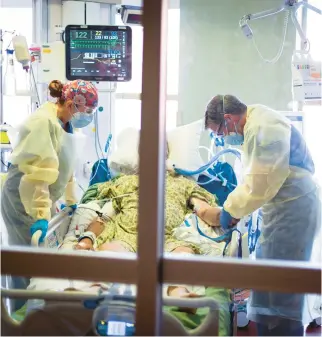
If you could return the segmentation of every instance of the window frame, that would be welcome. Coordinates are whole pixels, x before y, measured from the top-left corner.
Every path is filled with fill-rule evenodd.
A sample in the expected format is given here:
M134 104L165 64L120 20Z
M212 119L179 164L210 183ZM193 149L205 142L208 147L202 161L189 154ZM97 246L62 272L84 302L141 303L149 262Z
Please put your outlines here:
M37 251L27 247L2 247L2 273L21 276L31 276L93 280L99 280L113 282L136 283L138 287L136 306L136 315L137 335L160 335L162 302L161 297L161 286L163 282L171 283L200 284L233 288L239 287L284 292L319 293L321 284L321 267L305 263L285 261L260 261L229 259L214 259L197 257L184 259L163 254L163 243L164 155L165 132L163 122L165 114L166 84L164 71L166 62L164 56L167 0L155 0L145 2L144 17L145 30L144 37L144 54L142 102L142 125L140 155L140 174L138 240L138 258L124 256L109 258L97 252L84 255L69 253L56 254L40 247ZM151 227L151 222L157 224ZM296 282L289 281L296 278ZM83 272L86 264L86 273Z

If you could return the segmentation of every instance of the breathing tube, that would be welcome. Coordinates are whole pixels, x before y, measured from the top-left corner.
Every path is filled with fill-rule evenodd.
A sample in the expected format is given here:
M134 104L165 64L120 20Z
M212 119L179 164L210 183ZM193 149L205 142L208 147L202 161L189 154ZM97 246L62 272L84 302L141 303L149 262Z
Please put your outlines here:
M219 152L206 164L198 169L194 171L187 170L176 168L174 164L173 166L176 173L185 176L193 176L198 175L206 171L213 166L216 161L217 161L219 157L225 154L230 153L234 154L241 161L241 154L240 150L228 148L223 150ZM238 257L242 257L241 232L236 228L230 229L225 233L219 237L215 238L210 237L203 233L199 226L198 218L196 215L196 222L198 233L202 236L215 242L219 242L226 241L226 243L223 254L224 256L227 247L231 240L233 232L236 231L239 233ZM210 182L214 180L218 180L223 181L219 178L215 177L210 180ZM206 182L209 183L209 181Z
M173 167L175 172L180 175L187 176L191 176L198 175L207 170L217 161L219 157L225 154L230 153L234 154L235 155L241 160L241 152L239 151L240 150L228 148L230 149L225 149L219 152L206 164L198 169L194 171L193 171L182 169L176 167L174 163Z
M232 238L232 235L234 231L238 232L239 236L238 241L239 241L238 248L238 257L241 258L242 256L242 241L241 243L242 237L241 232L236 228L231 229L222 235L218 237L214 238L207 235L202 231L199 225L199 220L197 215L195 214L196 225L198 233L202 236L208 239L217 243L219 243L225 241L226 243L223 252L223 256L225 256L226 250L226 249ZM186 219L185 223L188 227L189 225Z

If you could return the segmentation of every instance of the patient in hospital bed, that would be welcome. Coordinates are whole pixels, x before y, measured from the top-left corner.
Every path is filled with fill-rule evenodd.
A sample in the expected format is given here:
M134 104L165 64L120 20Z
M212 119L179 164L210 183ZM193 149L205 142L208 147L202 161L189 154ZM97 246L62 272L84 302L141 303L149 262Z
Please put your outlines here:
M112 199L115 214L109 221L105 222L100 219L94 220L85 231L95 234L91 237L81 238L75 248L81 250L93 250L123 252L137 252L137 246L138 196L138 175L123 175L116 180L100 184L97 189L97 195L93 195L91 199L99 201ZM165 251L170 253L181 254L201 254L198 245L176 239L173 233L176 228L182 224L185 219L186 215L195 211L198 216L206 223L211 226L219 226L219 214L220 210L216 205L215 197L204 189L200 187L197 183L184 177L167 172L165 190L166 194L165 207ZM166 295L176 297L192 297L204 295L205 287L171 286L167 286ZM93 243L93 237L97 239ZM155 225L151 222L151 226Z
M165 191L166 195L165 206L165 252L181 251L190 252L196 254L200 253L197 246L175 239L172 232L185 220L186 215L195 211L198 216L210 226L219 226L219 218L220 209L216 205L215 197L204 189L197 185L197 183L184 177L167 172ZM110 181L99 185L97 191L97 196L92 198L98 200L108 200L112 199L113 207L116 214L111 220L107 222L103 230L97 236L95 243L98 249L104 244L112 242L116 242L125 250L131 252L136 252L137 246L138 197L138 175L125 175L120 177L115 181Z
M61 249L91 250L117 252L137 252L138 193L139 184L137 172L133 171L110 181L89 187L82 199L81 203L73 216L63 243ZM194 181L167 171L165 185L165 251L174 254L206 254L200 248L199 244L188 240L184 237L179 239L175 234L175 230L183 224L187 215L195 213L208 229L212 231L211 226L219 230L219 218L220 210L217 206L215 197L200 186ZM56 289L65 290L92 291L96 292L100 289L108 289L110 284L82 281L39 279L32 279L28 290L51 290ZM164 285L164 295L172 297L194 297L205 296L206 288L201 287L182 285ZM109 221L102 220L94 211L98 211L108 215ZM93 234L89 237L78 236L76 232L89 232ZM194 313L195 310L180 307L180 311ZM156 225L151 222L151 226Z
M127 171L123 168L119 171L125 173L116 179L89 187L73 217L63 243L61 249L95 250L100 251L127 252L135 253L137 249L138 196L139 184L137 165L129 167ZM186 235L179 237L175 232L184 222L187 216L194 212L209 230L213 227L219 226L219 218L220 210L217 206L215 197L200 186L194 181L178 175L168 169L166 174L165 185L165 251L169 253L190 255L195 254L205 254L204 250L200 250L200 245L193 240L186 240ZM167 286L165 295L190 297L204 295L205 288L181 286ZM97 217L96 211L105 214L104 221ZM156 224L151 223L151 227Z

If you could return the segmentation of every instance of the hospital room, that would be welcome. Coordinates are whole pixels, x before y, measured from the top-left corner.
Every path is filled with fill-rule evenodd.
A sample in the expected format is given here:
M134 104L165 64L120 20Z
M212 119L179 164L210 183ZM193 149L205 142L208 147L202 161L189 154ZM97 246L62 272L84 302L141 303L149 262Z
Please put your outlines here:
M322 163L320 134L322 126L322 0L0 0L0 141L1 303L1 336L322 336L322 258L321 205Z

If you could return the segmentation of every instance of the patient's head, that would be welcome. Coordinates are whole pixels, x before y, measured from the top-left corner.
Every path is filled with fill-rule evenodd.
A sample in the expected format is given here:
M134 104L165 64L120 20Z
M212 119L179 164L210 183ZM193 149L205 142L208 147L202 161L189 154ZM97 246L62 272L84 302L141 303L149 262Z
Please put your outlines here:
M165 150L165 161L169 158L169 154L170 152L169 148L169 144L167 140L166 139ZM137 170L136 174L138 174L138 168L137 166ZM139 148L138 150L138 156L139 154Z
M139 135L140 131L132 128L127 133L125 132L122 133L122 139L120 139L117 150L109 157L109 167L112 173L112 177L117 176L121 174L128 175L135 175L139 173L139 149L140 139ZM165 149L165 160L169 159L169 144L166 140ZM131 135L128 137L126 136Z

